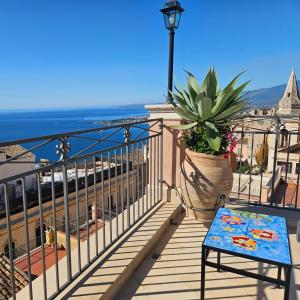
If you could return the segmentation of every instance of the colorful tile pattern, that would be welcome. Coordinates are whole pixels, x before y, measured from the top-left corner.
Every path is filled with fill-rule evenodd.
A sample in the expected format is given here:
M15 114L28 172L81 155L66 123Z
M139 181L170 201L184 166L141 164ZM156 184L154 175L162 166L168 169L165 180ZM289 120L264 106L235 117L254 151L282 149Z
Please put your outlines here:
M259 214L225 208L220 208L217 213L204 242L204 245L234 252L276 262L290 265L291 263L289 244L285 218L282 217Z

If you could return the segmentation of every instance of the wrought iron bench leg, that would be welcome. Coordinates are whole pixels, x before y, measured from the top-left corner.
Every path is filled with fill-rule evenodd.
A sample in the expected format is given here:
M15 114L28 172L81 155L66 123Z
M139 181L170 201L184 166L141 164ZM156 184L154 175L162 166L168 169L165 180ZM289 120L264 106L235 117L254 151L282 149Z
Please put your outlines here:
M217 255L217 262L218 266L217 271L218 272L222 271L220 269L220 264L221 254L218 250Z
M205 300L205 262L207 258L208 254L206 249L203 247L202 246L202 250L201 265L201 298L199 299L204 300Z
M284 296L284 300L289 300L289 296L290 284L291 272L292 268L290 267L285 267L285 269L286 273L285 271L286 276L285 280L286 282Z
M278 267L278 274L277 279L280 280L281 279L282 267ZM280 284L278 283L276 287L279 288L281 288Z

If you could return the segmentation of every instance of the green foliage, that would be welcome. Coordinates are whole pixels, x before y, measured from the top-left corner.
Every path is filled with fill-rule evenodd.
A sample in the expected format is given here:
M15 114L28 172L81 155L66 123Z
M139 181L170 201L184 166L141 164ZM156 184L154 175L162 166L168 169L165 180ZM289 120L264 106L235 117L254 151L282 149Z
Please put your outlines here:
M247 161L243 163L238 167L237 172L238 173L245 174L249 174L251 170L251 167L250 167L248 162Z
M171 102L176 112L184 119L188 122L187 124L170 126L172 129L185 130L190 131L183 138L184 144L192 150L203 153L212 154L226 153L226 137L229 130L229 124L232 117L244 110L247 106L248 102L243 91L249 82L247 82L237 87L235 87L241 75L236 76L222 91L219 87L217 76L215 70L211 68L200 86L197 80L192 73L187 72L187 81L185 89L175 87L176 92L172 94L173 98Z
M183 145L191 150L196 152L209 154L214 155L216 155L227 152L226 150L228 146L228 139L226 138L229 128L223 128L220 134L221 138L221 142L220 149L217 151L211 148L210 144L208 142L207 137L206 139L207 131L202 127L197 126L192 129L194 130L184 131L183 135L182 140Z

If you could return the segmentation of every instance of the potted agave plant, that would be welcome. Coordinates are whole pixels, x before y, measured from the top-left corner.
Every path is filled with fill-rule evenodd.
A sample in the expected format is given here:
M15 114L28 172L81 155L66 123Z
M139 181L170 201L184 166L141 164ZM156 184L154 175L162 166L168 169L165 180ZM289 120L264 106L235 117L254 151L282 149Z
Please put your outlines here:
M187 81L186 88L181 88L175 87L176 92L172 93L173 99L169 100L173 106L175 111L186 121L185 124L169 126L173 129L182 130L181 143L184 148L185 155L181 165L181 173L180 177L182 193L183 197L188 209L194 216L197 220L206 221L211 221L214 215L215 206L220 195L224 195L228 197L231 191L233 183L233 178L232 169L228 159L235 145L235 140L230 130L231 122L234 116L242 112L247 106L248 102L245 97L246 93L244 91L249 81L237 87L236 86L241 74L237 75L223 90L219 86L217 76L215 70L211 68L205 78L201 85L191 73L187 72Z

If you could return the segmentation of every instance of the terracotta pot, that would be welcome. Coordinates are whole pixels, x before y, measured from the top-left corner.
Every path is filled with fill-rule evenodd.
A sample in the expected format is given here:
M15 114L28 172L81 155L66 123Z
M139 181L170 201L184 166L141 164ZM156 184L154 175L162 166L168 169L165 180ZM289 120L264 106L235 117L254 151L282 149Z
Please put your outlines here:
M189 213L196 219L207 223L213 219L215 212L215 207L219 196L223 194L228 198L232 188L233 182L233 174L228 159L222 155L218 156L213 156L195 152L185 148L185 158L181 166L180 181L184 200L188 208Z
M236 172L237 170L237 165L238 167L236 156L237 156L234 152L230 152L229 154L228 152L228 160L232 170L232 172Z

